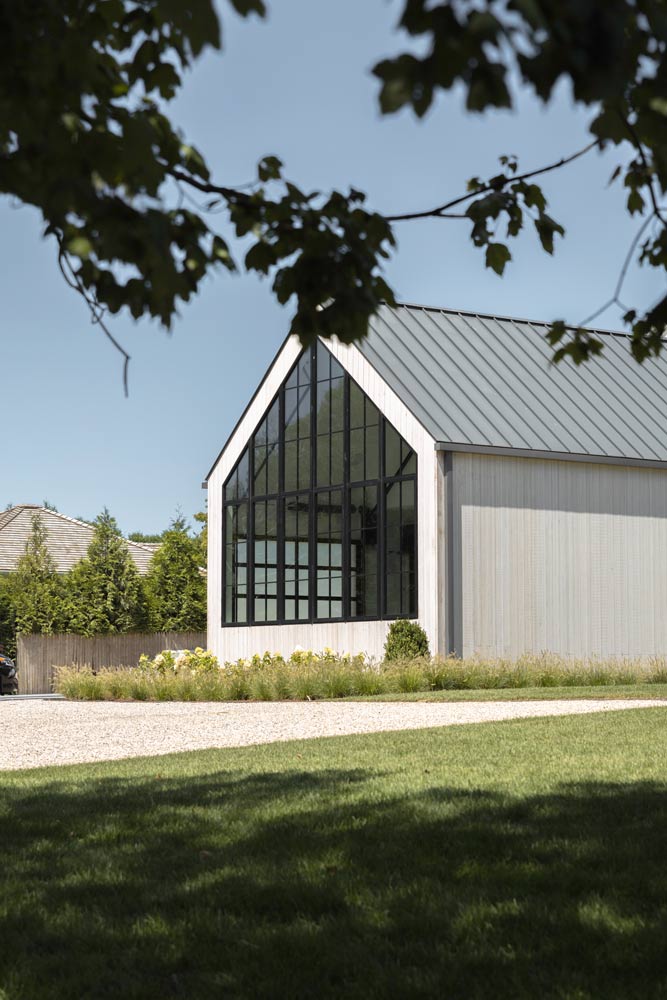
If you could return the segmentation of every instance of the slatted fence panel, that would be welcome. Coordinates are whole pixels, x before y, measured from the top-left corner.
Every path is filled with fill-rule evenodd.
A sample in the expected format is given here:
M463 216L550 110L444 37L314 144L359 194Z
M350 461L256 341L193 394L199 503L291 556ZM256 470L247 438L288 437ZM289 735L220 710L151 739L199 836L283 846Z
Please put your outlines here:
M206 632L160 632L156 633L134 633L88 637L76 635L18 635L17 640L17 664L19 671L20 692L24 694L41 694L53 691L54 667L74 664L89 665L94 668L109 667L136 666L142 653L153 656L165 649L193 649L198 646L206 647Z

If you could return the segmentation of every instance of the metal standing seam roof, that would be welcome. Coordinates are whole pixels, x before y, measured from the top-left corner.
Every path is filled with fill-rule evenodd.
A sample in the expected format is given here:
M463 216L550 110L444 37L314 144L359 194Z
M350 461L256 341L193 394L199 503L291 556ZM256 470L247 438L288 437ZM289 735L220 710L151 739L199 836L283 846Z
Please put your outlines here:
M667 355L638 364L631 355L628 335L594 330L605 345L602 355L579 367L567 359L558 365L550 363L552 350L546 339L548 324L544 323L413 305L400 305L394 309L384 305L371 321L369 336L356 347L437 442L485 448L508 448L606 458L667 462Z

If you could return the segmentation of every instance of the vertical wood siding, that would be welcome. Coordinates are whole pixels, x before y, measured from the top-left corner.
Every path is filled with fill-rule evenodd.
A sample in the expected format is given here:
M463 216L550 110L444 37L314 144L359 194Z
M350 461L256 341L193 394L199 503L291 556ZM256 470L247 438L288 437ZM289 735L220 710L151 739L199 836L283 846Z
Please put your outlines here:
M388 621L299 624L275 626L221 627L222 599L221 589L222 547L222 485L301 349L297 339L289 340L273 365L247 413L214 469L208 482L209 538L208 573L208 633L210 647L220 660L232 660L268 650L289 654L297 646L314 649L328 646L338 652L365 652L374 657L381 657L388 627ZM442 486L433 439L356 348L327 340L326 346L418 455L418 582L419 620L429 636L432 650L437 650L440 606L436 584L441 547L438 543L437 508Z
M18 635L17 640L17 662L21 694L40 694L52 692L55 667L74 664L88 665L94 668L107 667L136 666L142 653L153 656L165 649L193 649L198 646L206 647L206 632L162 632L145 634L134 633L88 637L76 635Z
M584 463L454 454L454 642L457 653L516 657L522 653L548 651L568 656L645 656L667 653L667 471Z

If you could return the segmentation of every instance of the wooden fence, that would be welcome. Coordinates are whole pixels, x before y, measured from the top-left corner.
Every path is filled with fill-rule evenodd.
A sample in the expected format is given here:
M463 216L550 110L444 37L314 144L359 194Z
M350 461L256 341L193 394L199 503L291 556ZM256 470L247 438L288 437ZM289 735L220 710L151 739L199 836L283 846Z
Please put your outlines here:
M206 632L163 632L146 634L136 633L90 637L75 635L17 635L17 664L19 672L20 694L41 694L53 691L54 667L63 665L86 664L94 668L107 667L136 666L142 653L153 656L165 649L193 649L198 646L206 648Z

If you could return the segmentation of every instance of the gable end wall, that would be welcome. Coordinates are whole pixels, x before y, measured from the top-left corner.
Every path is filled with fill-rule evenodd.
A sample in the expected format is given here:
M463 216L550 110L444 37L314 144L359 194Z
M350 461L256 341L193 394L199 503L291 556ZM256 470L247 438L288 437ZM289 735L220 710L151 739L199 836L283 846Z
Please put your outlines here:
M290 338L278 356L251 404L208 479L209 542L208 563L208 645L221 661L230 661L269 650L288 655L298 646L319 651L327 645L338 652L364 652L376 658L382 655L389 622L383 621L223 627L221 623L222 597L222 486L274 396L300 353L301 347L296 338ZM325 341L326 346L418 454L418 583L419 620L427 632L433 652L437 649L440 623L438 607L437 566L442 547L437 540L437 509L442 486L434 440L401 402L357 349L334 341Z

